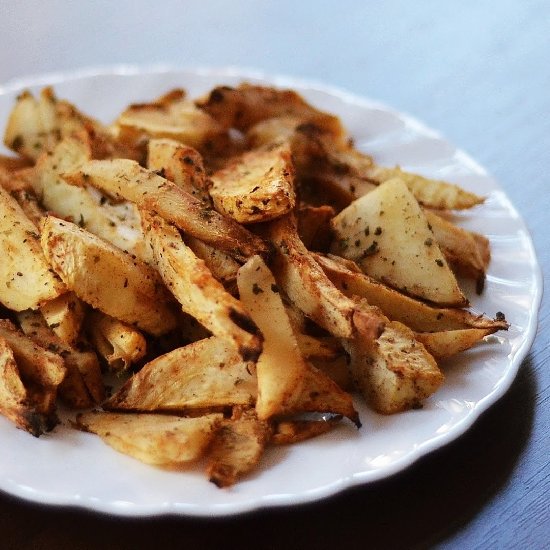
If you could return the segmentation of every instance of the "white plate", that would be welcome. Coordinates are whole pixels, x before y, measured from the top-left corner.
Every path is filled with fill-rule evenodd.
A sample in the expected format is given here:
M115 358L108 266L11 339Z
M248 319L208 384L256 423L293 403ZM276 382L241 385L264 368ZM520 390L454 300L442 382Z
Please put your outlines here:
M127 103L146 100L176 86L187 88L193 97L218 84L235 84L243 79L293 87L318 107L339 114L354 137L359 148L373 154L381 164L396 164L428 176L446 179L489 197L483 206L459 215L464 227L485 233L490 238L493 254L485 291L480 298L469 289L474 308L491 316L503 310L512 328L445 365L446 383L421 409L392 416L379 416L357 403L363 425L360 431L345 423L334 432L298 445L268 450L258 471L232 488L221 490L207 481L201 468L187 472L168 472L148 466L108 448L98 437L63 426L37 440L0 417L0 490L40 503L72 505L114 514L133 516L172 514L204 516L228 515L264 507L296 504L321 499L351 486L382 479L402 470L422 456L457 438L508 389L534 338L543 282L526 226L499 186L475 161L418 122L383 105L311 82L269 77L237 70L173 70L160 68L141 70L127 66L65 75L51 75L12 83L0 88L0 122L3 127L16 95L26 86L35 90L46 84L53 84L59 96L68 98L85 111L108 123Z

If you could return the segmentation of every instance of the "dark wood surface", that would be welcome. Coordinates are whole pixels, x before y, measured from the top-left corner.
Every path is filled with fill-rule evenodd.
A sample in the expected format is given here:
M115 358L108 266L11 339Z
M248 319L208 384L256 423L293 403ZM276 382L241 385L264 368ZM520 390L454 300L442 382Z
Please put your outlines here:
M131 2L4 2L0 8L0 82L29 74L119 62L142 63L165 62L185 66L231 64L320 80L381 100L426 122L473 156L495 176L528 223L544 273L550 272L550 1L537 1L365 2L342 0L335 2L198 1L149 3L138 0ZM421 548L548 548L550 541L549 467L550 397L549 355L550 299L543 298L538 335L510 390L463 437L388 480L349 491L319 503L217 520L170 518L132 520L105 516L72 509L40 507L0 493L0 548L35 549L128 548Z

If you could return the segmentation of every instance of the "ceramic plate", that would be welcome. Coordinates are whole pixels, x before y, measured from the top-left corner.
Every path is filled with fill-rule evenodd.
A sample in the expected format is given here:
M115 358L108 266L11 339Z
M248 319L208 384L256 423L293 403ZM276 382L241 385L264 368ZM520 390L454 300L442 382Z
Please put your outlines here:
M351 486L379 480L404 469L420 457L452 441L469 428L479 415L507 391L534 338L542 284L533 246L523 221L496 182L470 157L415 120L384 105L318 84L236 70L180 70L121 67L70 74L50 75L0 86L0 121L3 128L16 96L24 87L34 90L52 83L58 95L74 102L80 109L108 123L130 102L145 101L173 87L185 87L194 97L219 84L238 84L242 79L294 88L319 108L339 114L360 149L373 155L381 165L401 164L402 168L455 183L488 197L483 205L458 215L461 226L484 233L490 238L493 256L483 296L478 296L468 287L474 309L492 316L498 311L504 312L512 327L444 366L446 381L442 388L426 402L424 408L392 416L379 416L357 402L363 426L359 431L347 422L331 433L291 447L270 449L256 473L229 489L221 490L208 482L201 468L183 472L170 472L150 467L111 449L95 436L61 425L52 433L35 439L0 417L0 489L22 498L47 504L71 505L113 514L135 516L170 514L205 516L228 515L266 507L297 504L324 498Z

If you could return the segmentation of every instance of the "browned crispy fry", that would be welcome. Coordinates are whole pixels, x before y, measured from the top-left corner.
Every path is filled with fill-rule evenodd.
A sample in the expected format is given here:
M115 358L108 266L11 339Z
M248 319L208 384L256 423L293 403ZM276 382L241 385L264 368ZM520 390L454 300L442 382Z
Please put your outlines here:
M136 162L125 159L117 159L110 161L91 161L83 165L81 169L64 176L65 180L74 185L83 185L90 184L118 199L126 199L134 202L143 210L154 211L186 232L206 242L229 252L237 258L243 259L253 254L266 252L266 247L262 240L248 231L233 220L205 207L203 203L168 180L140 166Z
M126 370L145 356L147 349L146 340L139 330L95 309L88 315L87 322L88 333L92 344L98 353L106 362L110 370L118 372Z
M268 423L258 419L252 411L243 411L229 421L225 421L213 440L206 470L209 480L219 487L227 487L233 485L238 479L243 477L256 467L271 436L271 430Z
M341 260L334 256L313 255L316 260L334 284L345 294L349 297L358 296L366 299L371 305L379 307L388 318L400 322L419 332L429 332L464 329L469 328L490 329L494 332L507 329L508 325L504 319L497 315L497 319L491 319L483 315L461 309L435 307L405 295L371 278L355 269L350 269L349 263Z
M453 330L440 332L424 333L416 333L415 336L418 341L422 343L430 354L436 359L445 359L466 350L470 348L487 336L495 332L495 329L484 329L468 328L470 329Z
M332 417L327 419L317 420L283 420L276 422L271 442L277 445L286 445L298 443L326 433L339 424L340 417Z
M171 181L188 193L207 204L211 203L208 191L209 183L202 157L198 151L192 147L170 139L151 139L148 144L147 168L157 172L167 179Z
M202 410L237 405L252 406L256 399L256 380L254 364L243 360L233 347L221 338L211 337L174 350L155 359L146 365L136 374L111 398L103 406L109 410L168 411L182 412L197 409Z
M244 83L235 88L224 86L213 89L207 97L197 102L199 106L226 128L234 127L244 132L260 121L277 117L291 117L297 119L302 123L313 123L334 135L337 139L345 136L345 132L340 121L336 116L319 111L309 104L297 93L291 90L281 90L273 88Z
M335 210L331 206L326 205L318 207L308 206L300 207L297 212L298 232L301 240L309 251L313 250L324 252L328 251L332 237L330 226L330 220L335 216Z
M157 335L170 331L176 324L176 318L171 309L166 291L163 286L157 273L150 267L74 224L48 215L42 229L42 246L50 265L72 291L82 300L105 313L130 324L134 324L145 331Z
M200 148L213 139L224 133L222 126L204 111L197 108L193 102L186 99L184 90L176 89L149 103L131 104L119 117L116 122L119 129L119 136L122 141L138 143L153 138L170 138L196 148Z
M277 281L291 301L309 317L332 334L339 337L350 338L353 333L353 325L352 318L355 307L353 302L344 296L329 280L324 274L298 237L295 222L289 215L270 223L266 228L266 235L276 249L274 271Z
M146 463L166 467L177 467L196 460L204 454L223 418L221 414L210 414L199 417L187 418L169 415L139 414L122 414L93 411L77 415L75 426L83 430L97 434L109 445L118 451Z
M222 169L216 172L211 177L212 183L210 194L217 210L241 223L251 223L271 220L280 217L293 209L295 205L294 176L294 170L289 145L283 145L250 151L235 159Z
M0 175L5 171L12 173L18 170L27 168L31 166L31 162L27 159L23 157L19 156L11 156L0 154Z
M245 360L256 360L262 348L262 335L240 302L227 292L219 281L215 279L203 260L198 259L193 252L183 241L177 229L160 217L142 211L145 237L153 252L155 264L164 281L181 305L184 311L194 317L215 335L222 337L234 345Z
M23 332L34 342L43 348L57 354L63 358L66 374L59 387L59 395L69 407L80 409L90 407L102 401L106 397L99 364L95 353L89 350L79 350L65 343L49 328L40 312L28 311L18 313L17 318Z

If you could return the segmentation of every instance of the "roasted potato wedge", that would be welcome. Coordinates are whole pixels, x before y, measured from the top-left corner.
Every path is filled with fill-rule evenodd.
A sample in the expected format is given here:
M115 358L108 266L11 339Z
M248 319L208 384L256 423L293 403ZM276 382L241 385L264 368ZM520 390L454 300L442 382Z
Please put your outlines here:
M0 303L13 310L20 311L27 309L35 309L47 301L55 298L68 290L57 275L51 270L40 246L40 237L34 224L28 219L15 199L0 186L0 253L2 257L0 264Z
M47 259L53 269L65 283L80 299L103 312L152 334L159 335L172 330L176 325L176 318L171 308L167 294L157 273L150 267L74 224L48 215L42 227L42 246Z
M492 329L484 329L468 328L470 329L453 330L440 332L424 333L415 333L416 340L422 343L430 354L437 360L446 359L470 348L495 331Z
M210 194L217 210L223 214L243 224L266 221L280 217L294 209L296 198L294 188L294 170L289 145L282 145L264 149L251 151L245 153L211 176Z
M276 422L271 439L271 443L278 445L286 445L298 443L326 433L339 424L340 417L332 417L327 419L317 420L283 420Z
M362 270L369 275L407 293L441 305L464 306L468 304L429 227L426 218L416 200L401 180L393 179L381 185L374 191L355 201L332 220L332 227L335 233L332 249L334 253L358 262Z
M97 434L109 445L118 451L148 464L166 467L177 467L197 460L204 454L224 416L215 413L203 416L190 418L168 415L142 414L127 414L93 411L77 415L75 426L82 430Z
M85 305L74 293L69 291L56 298L45 303L40 307L40 311L51 330L65 343L72 345L77 341L80 335L85 314Z
M162 278L181 305L183 310L194 317L215 335L222 337L234 345L245 360L256 360L262 348L262 335L240 302L227 292L221 283L215 279L203 261L196 257L192 250L184 243L177 229L158 216L143 212L144 232L148 243L153 251L155 264Z
M202 410L238 405L253 406L256 400L257 386L254 363L244 361L232 346L222 339L214 336L174 350L155 359L146 365L126 382L121 389L103 405L107 410L166 411L174 411L183 412L197 409Z
M71 184L80 186L90 184L118 199L125 199L134 202L143 210L154 211L189 234L230 253L238 259L243 259L253 254L266 252L266 247L260 238L248 231L233 220L222 216L218 213L205 207L203 203L168 180L140 166L135 162L124 158L110 161L91 161L82 166L79 170L65 175L64 179Z

